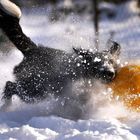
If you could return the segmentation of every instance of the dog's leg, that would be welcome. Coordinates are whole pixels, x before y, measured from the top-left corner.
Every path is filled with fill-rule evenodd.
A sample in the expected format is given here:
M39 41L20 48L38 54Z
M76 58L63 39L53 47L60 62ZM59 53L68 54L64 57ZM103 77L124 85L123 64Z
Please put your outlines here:
M5 90L3 94L4 94L2 99L4 103L1 107L0 110L1 111L6 111L8 107L12 104L12 95L18 94L17 93L17 88L15 87L17 87L16 83L11 83L13 82L8 81L6 84Z
M9 81L6 83L5 91L4 89L4 94L3 98L6 99L11 99L12 95L17 94L17 84Z
M21 13L20 8L10 1L8 0L3 1L5 0L1 1L0 2L0 27L7 36L18 49L24 54L29 50L37 47L36 44L33 43L23 32L19 24L20 16L21 18Z
M3 104L0 108L0 111L5 112L9 109L7 108L10 107L12 103L12 99L5 99Z

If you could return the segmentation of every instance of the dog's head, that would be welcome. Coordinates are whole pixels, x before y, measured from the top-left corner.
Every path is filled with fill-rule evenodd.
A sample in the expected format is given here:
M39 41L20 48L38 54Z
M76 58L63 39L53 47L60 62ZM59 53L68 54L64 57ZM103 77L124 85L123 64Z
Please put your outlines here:
M74 49L74 50L79 56L83 61L82 63L84 70L83 69L84 76L91 77L91 78L94 77L94 78L99 79L104 82L109 82L113 80L115 76L117 68L118 68L119 59L120 49L121 48L119 44L115 42L112 42L112 46L107 50L100 52L93 53L88 50L78 49Z

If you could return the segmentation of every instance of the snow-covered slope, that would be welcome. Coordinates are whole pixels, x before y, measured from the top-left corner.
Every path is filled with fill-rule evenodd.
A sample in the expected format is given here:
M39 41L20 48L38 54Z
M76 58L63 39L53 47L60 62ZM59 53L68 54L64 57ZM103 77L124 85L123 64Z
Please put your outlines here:
M89 104L89 109L85 115L86 120L79 120L75 121L68 119L62 118L63 114L59 114L59 117L51 113L55 112L60 106L63 110L64 104L63 100L59 101L53 99L49 99L41 103L37 104L29 105L22 103L18 97L14 96L13 95L12 104L9 108L8 106L7 112L0 112L0 140L72 140L140 140L140 122L139 120L140 114L128 111L120 102L112 103L108 97L109 91L104 90L104 86L97 83L98 88L95 89ZM31 9L23 9L23 14L21 24L25 33L33 39L36 43L40 43L46 46L62 49L69 51L71 50L72 46L80 46L86 48L94 48L94 36L93 23L89 19L89 17L80 17L72 15L62 21L58 21L52 24L48 19L47 14L49 10L45 6L40 8L39 7ZM139 49L140 45L139 40L140 21L139 17L137 13L134 9L135 2L130 2L125 5L123 5L116 7L118 11L115 19L109 19L103 18L100 23L100 44L101 48L105 48L107 40L110 36L110 32L115 32L114 36L114 40L117 40L122 46L122 59L128 59L132 58L134 59L139 57ZM11 80L15 80L12 74L13 68L16 65L22 60L23 56L17 49L13 49L6 53L3 48L4 54L0 52L0 92L2 92L6 81ZM2 104L2 100L0 104Z

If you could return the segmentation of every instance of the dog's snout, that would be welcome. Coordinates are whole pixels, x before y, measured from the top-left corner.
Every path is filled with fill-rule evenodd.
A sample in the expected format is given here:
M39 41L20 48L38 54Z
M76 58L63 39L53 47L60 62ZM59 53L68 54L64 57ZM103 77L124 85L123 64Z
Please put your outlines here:
M110 78L108 79L113 79L115 77L115 73L112 71L107 71L106 73L107 79Z
M114 79L115 75L115 71L109 70L103 70L105 71L101 71L101 75L100 76L102 80L106 82L110 82Z

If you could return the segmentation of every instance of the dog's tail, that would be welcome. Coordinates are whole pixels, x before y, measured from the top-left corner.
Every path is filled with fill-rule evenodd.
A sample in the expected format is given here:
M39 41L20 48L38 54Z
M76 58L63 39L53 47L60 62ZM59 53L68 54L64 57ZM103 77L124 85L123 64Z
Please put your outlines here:
M7 36L20 51L24 54L29 50L37 47L37 45L31 41L31 39L26 36L23 32L20 25L19 26L19 21L22 14L20 8L9 0L0 0L0 27Z

